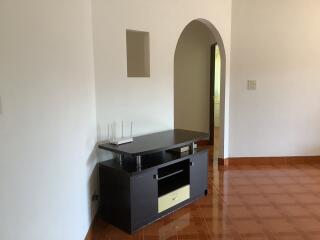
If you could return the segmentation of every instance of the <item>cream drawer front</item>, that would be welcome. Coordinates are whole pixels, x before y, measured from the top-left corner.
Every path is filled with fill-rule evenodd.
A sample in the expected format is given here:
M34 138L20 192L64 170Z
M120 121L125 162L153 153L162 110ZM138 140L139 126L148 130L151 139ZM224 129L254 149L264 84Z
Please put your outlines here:
M180 188L176 190L166 194L158 198L158 213L162 213L161 212L166 210L190 198L190 185L186 185L186 186Z

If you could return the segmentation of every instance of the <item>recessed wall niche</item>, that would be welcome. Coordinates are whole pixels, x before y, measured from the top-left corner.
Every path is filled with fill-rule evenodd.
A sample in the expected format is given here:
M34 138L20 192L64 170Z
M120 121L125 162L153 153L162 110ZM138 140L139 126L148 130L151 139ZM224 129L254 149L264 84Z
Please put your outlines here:
M150 77L150 55L149 36L149 32L138 31L134 30L126 30L126 34L127 56L127 77Z

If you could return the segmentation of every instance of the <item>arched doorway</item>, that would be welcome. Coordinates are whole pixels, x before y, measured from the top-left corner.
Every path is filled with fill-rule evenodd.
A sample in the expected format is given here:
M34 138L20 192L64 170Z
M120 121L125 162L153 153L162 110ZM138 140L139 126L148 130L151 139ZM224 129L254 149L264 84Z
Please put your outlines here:
M224 121L225 77L226 59L225 51L222 39L218 31L209 21L202 19L197 19L192 21L183 29L176 46L174 61L174 127L197 131L208 132L210 136L210 143L214 143L214 157L224 158Z

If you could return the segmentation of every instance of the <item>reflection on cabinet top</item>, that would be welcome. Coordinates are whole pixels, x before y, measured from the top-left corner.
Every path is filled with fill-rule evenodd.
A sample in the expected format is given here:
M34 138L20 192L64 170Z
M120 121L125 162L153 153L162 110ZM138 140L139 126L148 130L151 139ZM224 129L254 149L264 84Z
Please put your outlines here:
M132 157L125 158L121 161L117 158L105 161L100 163L100 166L103 167L111 168L117 171L123 172L124 174L133 175L139 174L144 171L147 170L157 169L189 158L200 153L207 153L208 148L203 148L199 149L195 149L194 153L190 155L189 151L181 153L177 152L172 152L164 151L146 155L142 155L141 160L141 169L137 168L136 158Z
M99 148L120 154L133 157L141 155L150 154L174 148L176 148L201 140L208 139L208 134L206 133L192 131L179 129L170 130L136 137L133 138L133 142L126 144L121 145L103 144L99 145Z

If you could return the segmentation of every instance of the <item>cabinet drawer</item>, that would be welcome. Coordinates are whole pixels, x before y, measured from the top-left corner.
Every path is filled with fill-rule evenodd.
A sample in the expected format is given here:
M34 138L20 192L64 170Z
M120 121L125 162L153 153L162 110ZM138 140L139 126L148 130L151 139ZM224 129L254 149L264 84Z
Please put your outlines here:
M180 188L164 195L158 198L158 213L160 213L182 202L190 198L190 185L186 185L186 186Z

